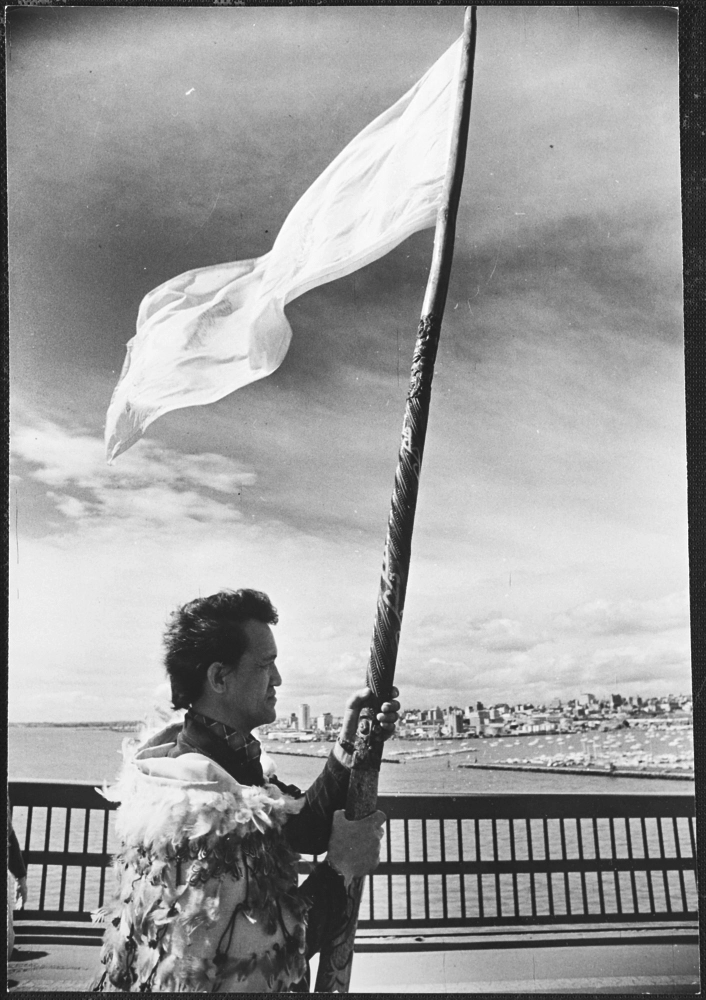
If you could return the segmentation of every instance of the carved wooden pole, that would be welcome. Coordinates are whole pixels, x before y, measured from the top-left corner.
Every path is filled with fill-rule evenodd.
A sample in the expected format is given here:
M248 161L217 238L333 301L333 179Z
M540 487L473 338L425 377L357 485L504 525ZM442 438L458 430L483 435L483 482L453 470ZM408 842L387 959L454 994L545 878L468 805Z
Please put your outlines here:
M466 8L457 103L442 201L437 218L432 260L413 357L410 382L404 415L401 443L393 490L367 678L367 684L374 693L377 706L391 698L410 563L412 536L429 409L434 367L452 263L456 219L463 177L470 114L476 35L476 6ZM378 777L384 740L376 719L376 710L363 709L358 729L354 762L345 812L349 819L363 818L376 810ZM348 992L358 914L364 879L354 879L349 887L347 911L321 952L315 992Z

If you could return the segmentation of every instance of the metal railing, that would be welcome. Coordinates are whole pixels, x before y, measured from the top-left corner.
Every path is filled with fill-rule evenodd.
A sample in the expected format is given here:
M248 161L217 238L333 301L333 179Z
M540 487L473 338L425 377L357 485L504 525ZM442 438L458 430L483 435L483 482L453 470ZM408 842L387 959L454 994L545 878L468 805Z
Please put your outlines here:
M696 859L693 797L679 795L492 795L380 797L380 808L387 813L386 848L380 866L368 880L367 900L361 909L360 927L381 928L420 927L427 928L609 923L697 919Z
M367 880L358 927L374 933L394 929L499 928L664 922L686 924L697 920L696 858L693 797L686 795L417 795L380 795L379 806L388 816L380 866ZM90 912L103 905L110 888L111 853L116 849L113 803L107 802L89 782L10 781L14 826L29 872L28 908L15 914L19 921L53 921L56 925L90 921Z

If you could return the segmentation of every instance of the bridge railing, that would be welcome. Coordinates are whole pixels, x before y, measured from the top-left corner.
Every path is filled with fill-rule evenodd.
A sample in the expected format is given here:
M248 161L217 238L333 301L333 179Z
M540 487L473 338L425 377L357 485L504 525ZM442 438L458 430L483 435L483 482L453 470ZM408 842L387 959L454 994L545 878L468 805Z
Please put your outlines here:
M414 796L401 794L380 796L379 807L388 815L380 867L367 878L358 927L371 933L403 928L442 932L444 928L506 928L663 922L697 922L696 858L693 796L684 795L564 795L495 794ZM51 921L55 926L90 922L90 913L103 905L112 888L111 855L117 846L114 830L115 805L105 800L90 782L11 781L10 788L14 827L28 867L29 898L26 910L16 913L20 935L23 921ZM101 935L98 925L89 934Z

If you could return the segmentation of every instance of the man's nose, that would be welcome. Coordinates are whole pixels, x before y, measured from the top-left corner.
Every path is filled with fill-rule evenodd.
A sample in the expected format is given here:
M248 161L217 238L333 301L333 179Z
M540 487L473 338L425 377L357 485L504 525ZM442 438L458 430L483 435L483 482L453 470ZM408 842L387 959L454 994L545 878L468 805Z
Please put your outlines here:
M277 687L282 684L282 679L278 669L276 665L274 665L271 677L271 682L273 686Z

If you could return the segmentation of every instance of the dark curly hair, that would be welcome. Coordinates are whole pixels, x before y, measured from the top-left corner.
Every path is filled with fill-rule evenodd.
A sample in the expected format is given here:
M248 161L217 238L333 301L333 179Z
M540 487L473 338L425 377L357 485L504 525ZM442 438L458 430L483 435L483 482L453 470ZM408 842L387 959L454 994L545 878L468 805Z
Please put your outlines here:
M225 590L208 597L196 599L178 608L171 614L163 639L165 650L165 664L172 690L172 704L175 709L188 708L202 693L208 666L215 662L236 664L249 645L243 626L249 621L256 620L272 626L278 622L277 612L266 594L251 589L241 589L236 591Z

